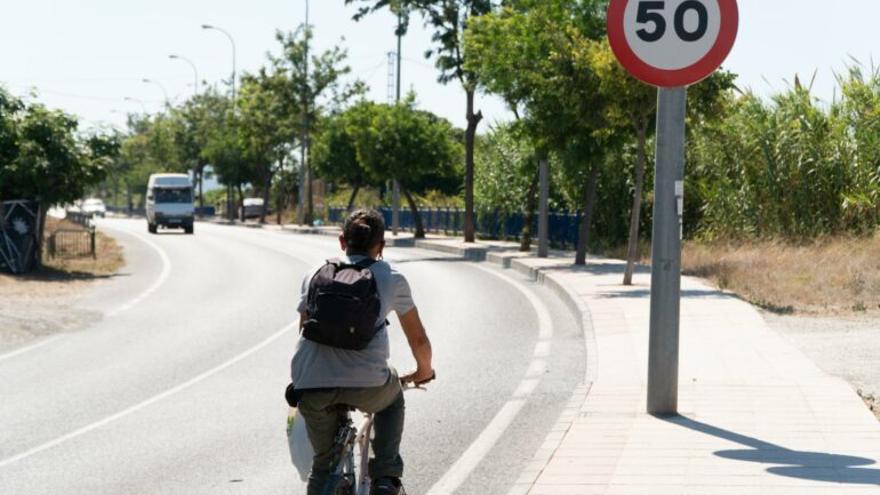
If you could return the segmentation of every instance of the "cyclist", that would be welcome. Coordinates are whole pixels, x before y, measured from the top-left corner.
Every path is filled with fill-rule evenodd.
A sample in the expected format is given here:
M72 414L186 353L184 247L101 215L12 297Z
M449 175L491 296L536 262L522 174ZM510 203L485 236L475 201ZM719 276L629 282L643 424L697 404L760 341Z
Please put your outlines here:
M433 378L432 349L413 299L407 279L382 259L385 225L379 213L372 210L358 210L349 215L344 224L339 244L346 255L340 262L368 267L375 281L381 307L377 324L378 331L364 350L348 350L321 344L300 336L291 364L293 387L297 394L299 410L304 418L309 438L315 451L312 468L308 483L308 495L320 495L332 466L335 436L341 424L339 406L350 406L375 415L373 448L374 456L369 463L369 474L372 480L371 495L396 495L400 493L404 464L399 452L404 424L404 399L401 383L425 383ZM390 352L386 316L392 311L396 312L417 365L417 370L402 377L388 363ZM310 317L308 313L310 285L323 266L309 273L303 281L299 310L301 317L301 332Z

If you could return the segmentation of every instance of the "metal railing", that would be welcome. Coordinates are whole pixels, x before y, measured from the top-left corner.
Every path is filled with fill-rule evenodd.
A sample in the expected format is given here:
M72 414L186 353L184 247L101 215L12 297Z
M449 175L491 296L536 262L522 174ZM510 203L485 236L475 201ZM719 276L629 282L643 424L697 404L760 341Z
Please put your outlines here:
M519 239L525 224L525 215L521 213L506 214L496 210L476 212L476 231L480 237L493 239L512 240ZM549 237L551 245L560 249L574 249L577 245L579 234L579 226L583 215L579 212L550 212L549 217ZM464 221L464 210L453 208L421 208L420 214L426 232L447 235L458 235L462 233ZM403 230L414 231L415 223L412 212L408 209L400 209L400 225ZM328 222L341 225L348 212L344 207L328 209ZM391 208L379 208L378 210L383 216L387 226L391 226ZM537 212L532 219L531 233L537 239Z
M81 226L85 228L91 228L93 215L86 213L67 210L65 218L68 220Z
M48 239L48 252L51 258L75 258L91 256L95 260L97 256L96 247L96 229L92 226L85 230L60 229L51 233Z

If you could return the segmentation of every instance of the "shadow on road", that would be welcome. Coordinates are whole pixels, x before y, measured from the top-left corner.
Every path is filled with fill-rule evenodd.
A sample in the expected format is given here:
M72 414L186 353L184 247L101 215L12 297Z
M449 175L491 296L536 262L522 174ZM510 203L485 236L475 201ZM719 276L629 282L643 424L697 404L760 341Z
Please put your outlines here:
M877 460L861 457L820 452L798 451L727 430L681 416L673 416L662 420L702 433L738 443L749 448L745 449L716 451L715 455L726 459L772 465L766 469L769 473L786 477L838 483L880 485L880 469L860 467L876 464Z
M130 276L130 274L120 273L103 275L73 270L73 271L62 270L44 266L35 272L14 276L10 276L20 280L32 282L54 282L77 281L106 280Z

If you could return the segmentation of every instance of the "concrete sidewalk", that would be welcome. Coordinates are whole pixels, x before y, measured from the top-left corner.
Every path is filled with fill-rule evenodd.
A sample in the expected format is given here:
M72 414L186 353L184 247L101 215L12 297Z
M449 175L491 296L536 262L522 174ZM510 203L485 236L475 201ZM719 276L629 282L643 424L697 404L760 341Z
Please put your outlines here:
M645 414L650 290L650 271L638 271L632 287L622 287L624 264L614 260L591 258L588 267L573 267L571 253L555 253L550 259L539 259L528 253L517 253L515 244L501 242L466 244L453 238L432 238L413 242L410 237L399 244L458 254L469 259L485 260L526 273L558 292L582 319L588 356L587 374L558 423L508 495L592 494L625 495L880 494L880 424L848 383L828 375L766 325L758 311L748 303L687 276L682 279L679 416L665 420ZM339 231L328 228L310 232L331 235Z
M595 342L595 355L587 379L589 390L583 401L577 396L526 472L522 474L511 494L638 494L880 494L880 424L849 385L824 373L779 335L770 331L758 312L748 303L685 276L682 283L680 390L680 416L663 420L645 414L650 286L650 272L638 272L633 287L621 287L624 265L618 261L591 258L589 268L573 268L570 258L543 260L519 256L510 261L511 266L532 273L564 290L582 310Z

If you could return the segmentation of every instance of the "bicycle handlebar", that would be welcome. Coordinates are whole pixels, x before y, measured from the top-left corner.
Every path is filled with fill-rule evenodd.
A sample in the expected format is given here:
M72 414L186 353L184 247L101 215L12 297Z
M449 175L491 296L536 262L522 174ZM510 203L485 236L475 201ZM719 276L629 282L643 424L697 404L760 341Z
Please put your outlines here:
M414 382L404 382L401 378L401 385L404 390L415 389L425 390L423 386L424 385L436 379L436 371L432 370L432 374L431 378L422 381Z

